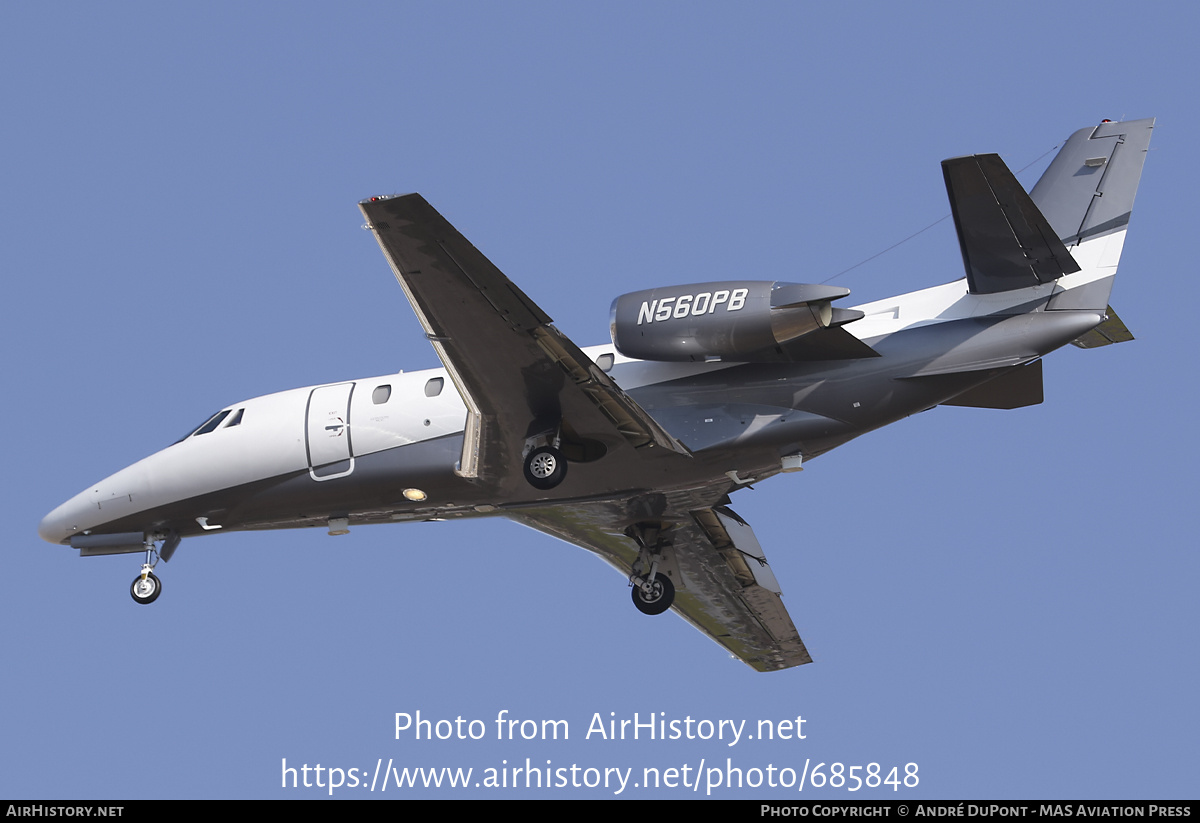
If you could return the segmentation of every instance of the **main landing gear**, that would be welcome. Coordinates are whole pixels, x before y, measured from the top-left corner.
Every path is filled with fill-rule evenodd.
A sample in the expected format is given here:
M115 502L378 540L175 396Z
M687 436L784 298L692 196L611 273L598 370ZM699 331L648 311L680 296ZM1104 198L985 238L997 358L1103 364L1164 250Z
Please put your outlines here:
M675 592L674 585L668 577L661 573L655 573L653 579L643 578L640 585L635 582L632 589L632 599L635 606L642 614L653 615L658 615L668 610L673 602Z
M540 417L530 424L524 441L523 474L530 486L541 491L547 491L556 487L566 478L568 463L588 463L601 459L607 454L608 448L603 442L580 435L565 420Z
M671 607L675 594L675 587L670 577L658 571L664 549L670 545L669 540L663 540L662 535L664 529L662 523L639 523L627 529L626 533L638 543L640 550L638 558L632 566L630 581L632 588L631 594L634 605L642 614L653 615L662 614Z
M524 462L524 475L528 483L539 490L549 490L560 484L565 477L567 468L566 459L558 449L552 446L541 446L530 451Z

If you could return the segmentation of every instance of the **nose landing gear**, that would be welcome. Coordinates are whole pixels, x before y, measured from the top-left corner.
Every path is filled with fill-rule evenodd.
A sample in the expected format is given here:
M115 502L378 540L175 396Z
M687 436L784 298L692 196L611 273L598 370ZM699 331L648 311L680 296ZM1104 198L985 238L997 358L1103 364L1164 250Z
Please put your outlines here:
M146 534L144 540L146 555L141 572L131 584L130 593L135 602L145 605L152 603L158 598L162 590L161 580L152 572L160 559L167 563L173 555L180 542L180 537L177 532L172 531L165 535ZM155 549L155 538L164 540L161 553Z

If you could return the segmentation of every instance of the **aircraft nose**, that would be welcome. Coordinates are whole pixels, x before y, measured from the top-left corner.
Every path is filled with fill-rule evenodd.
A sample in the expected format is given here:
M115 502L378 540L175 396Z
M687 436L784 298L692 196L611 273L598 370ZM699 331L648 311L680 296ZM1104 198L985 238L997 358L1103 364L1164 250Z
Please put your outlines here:
M41 520L38 529L38 534L42 539L54 544L62 544L79 531L79 515L83 513L76 499L72 499L54 509Z
M41 521L38 528L38 534L44 540L51 543L59 543L62 532L62 522L58 514L59 509L56 509L45 516Z
M147 507L147 483L145 466L153 456L120 471L81 492L54 509L42 519L38 531L43 540L56 544L66 544L72 536L104 528L117 521L124 519Z

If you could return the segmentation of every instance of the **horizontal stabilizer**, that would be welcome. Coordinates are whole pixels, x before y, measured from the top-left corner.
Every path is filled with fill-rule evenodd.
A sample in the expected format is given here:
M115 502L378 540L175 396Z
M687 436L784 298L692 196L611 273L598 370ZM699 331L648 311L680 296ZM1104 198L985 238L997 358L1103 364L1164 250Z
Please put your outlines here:
M992 379L949 400L943 402L942 405L980 408L1013 409L1043 403L1043 376L1041 359L1027 365L1007 371Z
M1080 348L1093 348L1105 346L1116 343L1132 341L1134 337L1110 305L1106 311L1107 318L1099 325L1073 341L1072 344Z
M998 155L985 154L949 159L941 163L961 249L970 293L994 293L1029 287L1050 282L1080 269L1053 228Z
M838 325L832 325L779 346L785 359L795 362L808 362L870 358L881 356L873 348Z

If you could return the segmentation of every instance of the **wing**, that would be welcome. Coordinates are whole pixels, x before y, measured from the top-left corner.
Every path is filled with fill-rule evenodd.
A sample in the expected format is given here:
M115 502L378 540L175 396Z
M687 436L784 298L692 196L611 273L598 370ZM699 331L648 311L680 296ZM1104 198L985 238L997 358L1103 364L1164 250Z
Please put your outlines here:
M459 474L495 485L510 518L594 552L628 576L639 555L639 545L624 532L636 524L657 523L662 561L659 568L677 584L673 609L742 660L758 670L776 670L811 661L779 597L778 586L749 527L729 510L716 504L733 484L725 475L728 466L707 465L708 458L695 458L618 387L596 364L551 325L551 319L418 194L366 200L359 205L429 338L469 409ZM574 487L574 502L516 504L504 492L525 485L520 462L527 439L561 423L565 434L580 443L600 444L608 452L591 488ZM771 452L745 461L778 466L778 456ZM672 492L643 491L630 498L629 488L675 488Z
M407 297L467 407L468 415L459 475L504 485L521 479L521 457L527 439L563 424L568 433L581 439L581 449L598 442L608 447L617 440L636 449L688 453L574 344L551 325L551 319L418 194L366 200L359 204Z
M663 495L664 540L668 541L660 571L666 570L677 588L672 609L739 659L758 671L779 670L813 662L781 598L778 584L749 525L723 504L687 510L684 501ZM591 551L628 576L640 551L635 541L623 533L624 525L637 516L635 509L646 507L646 498L623 501L572 504L510 513L509 518Z

